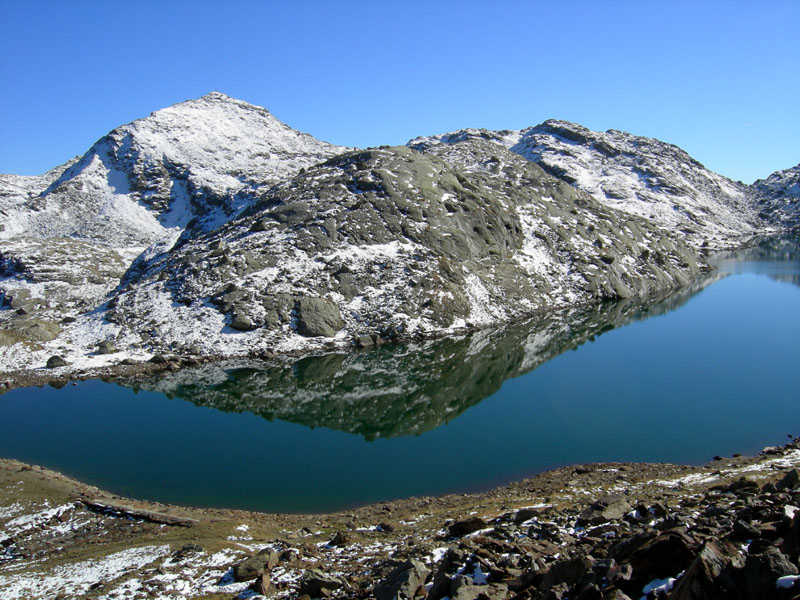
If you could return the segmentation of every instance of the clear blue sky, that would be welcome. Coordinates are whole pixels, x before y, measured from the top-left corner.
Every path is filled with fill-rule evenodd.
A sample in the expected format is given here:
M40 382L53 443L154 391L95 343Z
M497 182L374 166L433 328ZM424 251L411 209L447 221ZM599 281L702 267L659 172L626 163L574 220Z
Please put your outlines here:
M469 127L520 129L553 117L575 121L595 130L615 128L676 143L712 170L748 182L800 162L800 1L636 1L623 2L383 1L350 2L136 1L0 0L0 172L38 174L86 151L93 142L113 128L171 104L216 90L268 108L287 124L334 143L358 146L405 143L411 137Z

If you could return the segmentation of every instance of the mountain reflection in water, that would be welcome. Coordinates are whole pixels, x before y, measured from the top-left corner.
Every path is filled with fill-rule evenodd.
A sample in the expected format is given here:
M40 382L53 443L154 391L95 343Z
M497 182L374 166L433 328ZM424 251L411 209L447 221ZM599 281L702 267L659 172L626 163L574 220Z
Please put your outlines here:
M50 467L118 494L174 503L287 512L324 512L394 498L484 489L558 466L598 461L705 462L716 454L752 453L800 432L796 408L800 353L800 288L779 282L797 283L800 267L797 242L770 242L734 257L715 257L718 268L690 288L650 302L615 302L452 338L296 359L226 363L126 382L127 387L95 380L57 388L19 388L0 395L0 455Z
M631 299L605 303L593 307L567 311L498 328L488 329L461 336L416 343L386 346L357 352L334 353L291 361L278 360L262 363L218 364L125 383L133 388L154 391L226 412L250 412L271 421L277 419L316 428L322 427L360 435L368 440L420 434L439 427L498 391L505 381L531 371L564 352L574 349L601 334L631 322L667 313L686 303L690 298L723 275L715 273L706 276L689 288L644 302Z

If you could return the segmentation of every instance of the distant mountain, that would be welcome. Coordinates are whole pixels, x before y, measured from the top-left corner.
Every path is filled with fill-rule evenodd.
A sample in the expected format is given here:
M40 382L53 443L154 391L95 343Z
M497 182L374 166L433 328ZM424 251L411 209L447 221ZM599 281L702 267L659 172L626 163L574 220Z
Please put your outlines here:
M792 168L775 172L766 179L756 181L752 186L753 194L757 202L763 218L781 226L796 229L800 228L800 164Z
M282 124L265 109L216 93L164 109L110 132L82 156L40 177L0 176L0 369L42 366L49 355L62 354L77 368L165 352L240 355L267 351L298 352L463 331L608 299L646 297L687 285L704 269L707 251L735 248L752 236L797 224L797 169L779 173L751 188L710 172L674 145L615 131L599 133L559 120L520 131L468 130L413 140L405 147L354 150L322 142ZM122 353L109 355L96 353L100 341L112 341Z

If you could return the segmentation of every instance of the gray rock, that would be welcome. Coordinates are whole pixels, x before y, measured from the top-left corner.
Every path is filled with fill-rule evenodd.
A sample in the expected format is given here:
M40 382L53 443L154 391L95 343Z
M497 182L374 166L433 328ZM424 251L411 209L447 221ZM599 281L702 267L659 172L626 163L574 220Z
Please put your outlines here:
M770 598L775 592L775 583L778 578L785 575L798 575L798 568L777 548L771 547L761 554L748 555L745 562L744 571L748 592L751 598Z
M255 593L260 595L265 596L269 594L271 589L271 579L269 573L265 572L257 576L255 580L251 586L251 588Z
M55 355L48 358L46 365L49 369L57 368L61 367L68 366L69 363L62 357L57 355Z
M307 594L313 598L317 598L328 595L334 591L344 587L344 582L339 578L325 573L317 569L309 569L304 572L301 579L299 589L299 594Z
M478 517L472 517L470 518L455 522L448 527L448 532L451 537L460 537L488 527L488 524L482 519Z
M648 541L634 551L630 558L633 574L637 579L648 581L656 578L661 579L672 576L686 569L692 561L698 549L698 545L685 534L675 531L667 531Z
M230 327L236 330L241 331L250 331L256 328L256 325L250 317L246 315L238 314L231 319Z
M620 494L614 494L602 498L598 500L582 512L578 520L579 525L597 525L605 523L609 521L622 519L632 508L626 497Z
M584 575L591 571L592 563L589 559L583 556L579 556L572 559L557 561L551 566L545 575L539 587L541 591L545 592L560 584L566 584L567 588L573 586L581 580Z
M793 491L800 487L800 474L797 469L790 469L776 485L778 490L782 490Z
M323 336L332 338L344 325L338 307L328 299L316 297L305 297L298 300L296 304L297 316L297 329L299 334L309 337Z
M332 546L345 546L351 543L352 541L349 534L343 531L338 531L330 541L329 544Z
M739 553L737 548L730 543L725 541L713 540L706 542L683 576L678 580L670 596L670 600L705 600L709 598L735 598L740 597L739 587L735 572L741 569L744 565L744 559Z
M413 599L417 590L422 586L430 573L430 570L421 562L414 559L410 559L399 566L393 571L381 582L374 588L374 595L377 600Z
M98 346L97 350L99 354L110 354L115 353L118 351L114 343L110 341L102 341Z
M233 567L233 574L235 581L240 582L252 580L264 573L268 560L267 556L260 555L250 556Z

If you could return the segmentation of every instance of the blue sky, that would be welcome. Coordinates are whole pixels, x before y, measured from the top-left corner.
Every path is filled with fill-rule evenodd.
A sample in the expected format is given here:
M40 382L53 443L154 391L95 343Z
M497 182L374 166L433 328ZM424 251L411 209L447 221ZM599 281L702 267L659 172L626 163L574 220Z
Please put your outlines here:
M669 1L477 2L472 1L264 2L187 0L120 2L0 0L0 173L39 174L87 150L92 143L113 128L171 104L216 90L268 108L287 124L334 143L358 146L405 143L411 137L469 127L519 129L552 118L572 120L596 130L615 128L676 143L713 171L747 182L800 163L800 47L797 42L800 2Z

